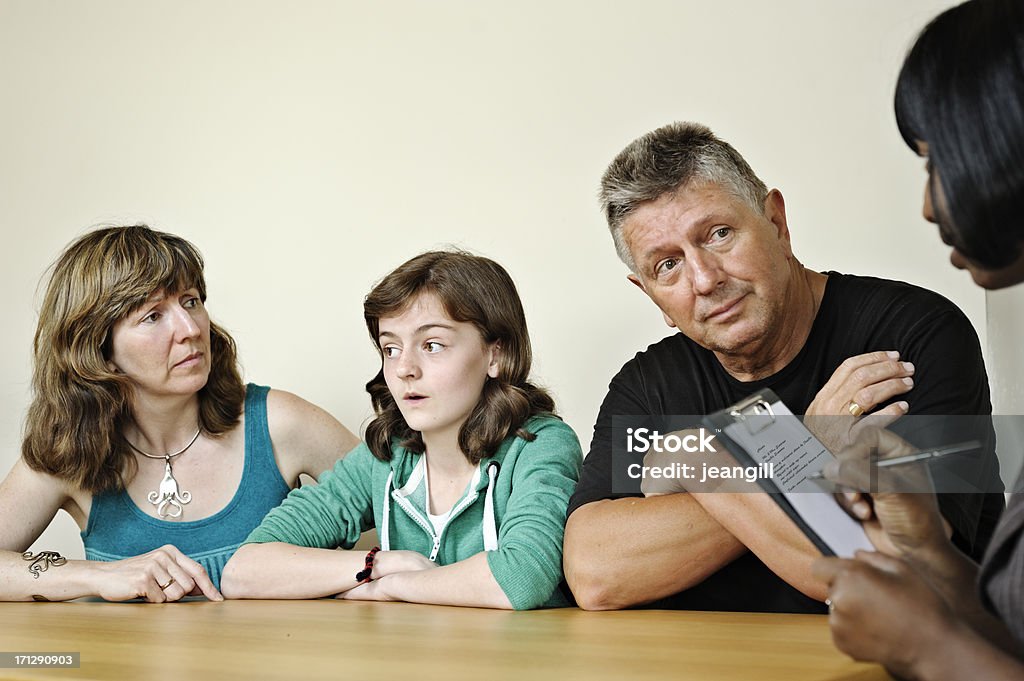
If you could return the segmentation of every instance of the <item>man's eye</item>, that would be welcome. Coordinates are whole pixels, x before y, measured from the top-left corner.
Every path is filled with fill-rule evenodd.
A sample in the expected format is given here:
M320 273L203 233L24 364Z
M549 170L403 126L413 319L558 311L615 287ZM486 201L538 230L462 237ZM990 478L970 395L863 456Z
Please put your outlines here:
M154 323L160 319L160 313L153 311L142 318L142 323Z
M193 309L198 307L201 301L197 298L193 297L186 300L182 305L187 309Z
M668 258L661 261L657 264L655 271L656 276L660 276L669 272L677 267L679 263L678 259Z
M721 240L727 237L731 232L731 228L727 227L720 227L713 232L713 239L717 240Z

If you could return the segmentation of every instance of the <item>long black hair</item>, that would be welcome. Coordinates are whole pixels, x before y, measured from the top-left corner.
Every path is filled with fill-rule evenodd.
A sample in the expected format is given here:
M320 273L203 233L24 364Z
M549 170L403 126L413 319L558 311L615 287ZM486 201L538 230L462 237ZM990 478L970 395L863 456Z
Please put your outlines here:
M907 144L917 152L917 141L927 142L932 169L932 203L944 235L965 255L990 270L1006 266L1019 256L1024 235L1024 3L1019 0L970 0L939 15L923 30L904 61L895 92L895 112L900 131ZM946 202L936 202L935 181L940 182Z

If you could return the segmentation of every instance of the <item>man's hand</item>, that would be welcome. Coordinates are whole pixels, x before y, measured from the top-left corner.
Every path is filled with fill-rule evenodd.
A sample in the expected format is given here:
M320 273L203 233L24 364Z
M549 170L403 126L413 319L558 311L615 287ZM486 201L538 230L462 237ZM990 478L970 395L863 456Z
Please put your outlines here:
M822 387L806 410L805 425L827 447L834 452L850 444L865 423L882 429L908 412L908 402L900 401L875 411L875 407L911 390L914 384L912 376L914 372L914 364L899 361L899 353L895 351L880 351L850 357L839 366L826 384ZM869 419L858 418L864 414L871 414Z

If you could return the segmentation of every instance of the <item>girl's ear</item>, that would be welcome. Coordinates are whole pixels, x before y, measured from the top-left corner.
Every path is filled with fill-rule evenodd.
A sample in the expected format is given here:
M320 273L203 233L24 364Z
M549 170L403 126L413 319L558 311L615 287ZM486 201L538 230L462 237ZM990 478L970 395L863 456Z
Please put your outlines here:
M500 363L502 351L500 341L496 341L489 346L489 362L487 374L490 378L495 379L499 376Z

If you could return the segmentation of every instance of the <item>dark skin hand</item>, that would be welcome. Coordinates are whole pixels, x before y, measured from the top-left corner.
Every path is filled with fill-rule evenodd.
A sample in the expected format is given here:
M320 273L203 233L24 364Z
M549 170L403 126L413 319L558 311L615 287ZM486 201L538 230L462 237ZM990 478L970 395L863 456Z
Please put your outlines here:
M991 678L1020 678L1021 670L1012 656L1020 653L1019 644L1005 626L985 609L977 594L977 566L948 541L949 529L940 516L935 496L928 491L928 480L922 467L906 466L870 470L871 455L884 458L912 453L914 448L890 431L870 428L859 434L857 443L841 451L824 471L827 478L853 490L880 489L871 495L857 492L837 495L851 514L862 522L870 539L882 553L858 552L855 561L823 557L811 567L815 575L828 583L833 637L837 647L859 660L877 661L900 677L928 679Z
M935 588L906 562L883 554L860 551L854 559L822 558L814 563L814 575L828 583L831 603L829 620L835 646L855 659L880 663L899 678L937 681L972 679L999 681L1024 678L1024 669L1011 636L994 617L974 624L960 618ZM980 606L974 590L959 596Z
M854 491L837 494L838 501L852 516L863 524L865 531L877 549L891 556L903 557L911 561L930 560L931 554L942 553L949 547L950 530L942 518L925 468L918 466L900 466L871 470L872 455L887 459L917 452L916 448L890 431L880 428L867 428L857 434L856 442L838 453L835 460L827 465L823 471L826 478L849 490L879 490L870 495Z
M933 653L934 646L941 646L943 636L954 628L955 621L952 612L940 595L904 561L877 553L858 551L855 559L822 558L814 563L813 574L829 584L830 622L835 646L857 660L880 662L894 675L915 679L923 659Z

